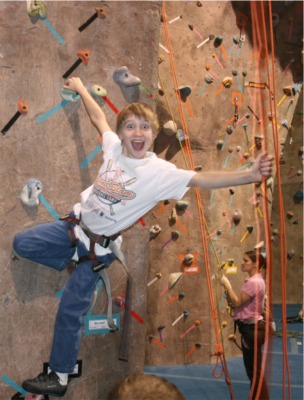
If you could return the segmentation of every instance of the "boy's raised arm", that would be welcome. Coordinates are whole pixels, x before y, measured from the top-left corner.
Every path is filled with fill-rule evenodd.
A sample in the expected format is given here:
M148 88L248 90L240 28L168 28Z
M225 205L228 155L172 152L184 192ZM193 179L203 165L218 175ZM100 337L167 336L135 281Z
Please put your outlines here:
M268 178L271 174L273 161L273 157L266 154L261 154L257 156L257 157L251 169L247 171L221 171L197 173L191 179L188 185L190 187L196 186L203 189L213 189L226 187L243 185L253 183L258 183L262 181L262 177Z
M100 107L90 94L80 79L81 78L73 77L66 80L63 86L66 89L74 91L78 93L81 97L89 117L94 126L95 126L101 135L105 132L111 130L107 122L106 117L104 113Z

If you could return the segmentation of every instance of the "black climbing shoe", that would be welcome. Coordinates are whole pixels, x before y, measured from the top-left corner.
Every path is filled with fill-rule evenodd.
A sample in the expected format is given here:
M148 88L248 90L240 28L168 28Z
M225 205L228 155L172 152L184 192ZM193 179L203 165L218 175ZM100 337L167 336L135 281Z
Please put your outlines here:
M45 394L50 395L56 397L60 397L64 396L67 390L68 385L60 385L60 379L57 374L53 370L49 374L41 373L36 378L27 380L23 382L22 387L27 391L34 394Z

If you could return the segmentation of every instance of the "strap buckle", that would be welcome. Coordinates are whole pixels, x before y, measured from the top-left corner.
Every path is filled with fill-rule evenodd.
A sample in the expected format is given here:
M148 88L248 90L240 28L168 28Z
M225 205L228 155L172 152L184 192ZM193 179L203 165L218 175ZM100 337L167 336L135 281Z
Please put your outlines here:
M94 272L98 272L107 267L107 266L102 263L103 262L98 262L98 264L92 266L93 273Z

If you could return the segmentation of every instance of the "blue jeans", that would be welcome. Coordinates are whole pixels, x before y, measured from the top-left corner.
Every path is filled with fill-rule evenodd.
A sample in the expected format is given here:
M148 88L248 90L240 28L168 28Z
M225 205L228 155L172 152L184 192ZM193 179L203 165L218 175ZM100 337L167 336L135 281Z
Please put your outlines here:
M82 335L83 317L90 307L93 297L95 288L99 278L99 274L92 271L92 262L89 260L80 263L70 276L64 287L55 322L53 342L49 363L50 368L55 371L65 373L72 373L76 364ZM89 253L81 242L77 241L76 244L72 244L68 229L69 225L73 227L73 223L68 223L61 220L38 225L32 228L16 234L13 241L13 247L16 253L22 257L50 267L60 271L64 270L73 256L77 247L79 258L83 256L88 256ZM106 266L113 262L116 257L111 253L104 256L96 258Z

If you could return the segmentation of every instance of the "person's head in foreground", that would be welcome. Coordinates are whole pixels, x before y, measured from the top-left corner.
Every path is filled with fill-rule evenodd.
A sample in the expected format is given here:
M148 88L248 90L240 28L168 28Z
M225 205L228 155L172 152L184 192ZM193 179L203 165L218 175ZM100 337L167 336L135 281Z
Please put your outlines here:
M182 394L174 384L161 377L154 375L146 375L142 374L140 375L131 375L127 377L121 382L116 385L111 391L108 397L108 400L186 400Z

